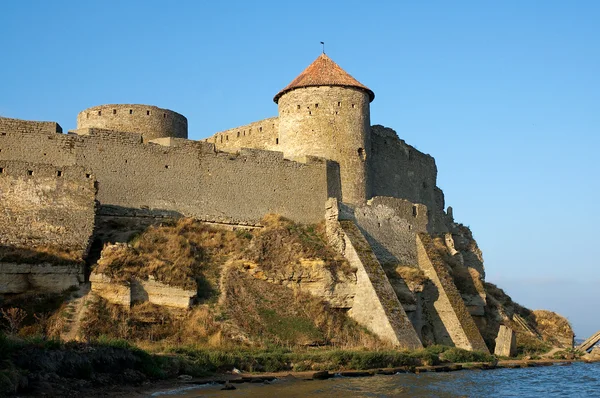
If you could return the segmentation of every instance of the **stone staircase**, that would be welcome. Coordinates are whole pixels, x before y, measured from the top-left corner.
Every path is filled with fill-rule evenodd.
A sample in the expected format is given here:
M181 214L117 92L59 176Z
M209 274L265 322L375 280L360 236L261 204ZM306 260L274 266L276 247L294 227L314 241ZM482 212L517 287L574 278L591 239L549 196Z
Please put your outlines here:
M88 301L92 298L91 287L90 283L81 284L77 291L73 293L70 299L69 299L65 310L68 315L66 322L60 337L64 341L75 341L79 340L79 332L81 323L86 314Z

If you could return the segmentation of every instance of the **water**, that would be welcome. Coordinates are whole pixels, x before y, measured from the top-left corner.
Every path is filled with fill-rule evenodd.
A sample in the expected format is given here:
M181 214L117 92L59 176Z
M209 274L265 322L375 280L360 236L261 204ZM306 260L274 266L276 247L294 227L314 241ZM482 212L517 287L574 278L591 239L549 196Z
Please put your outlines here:
M571 365L558 365L543 367L516 369L468 370L444 373L401 374L390 376L378 375L370 377L354 378L337 377L332 379L316 381L279 380L266 384L236 384L236 391L220 391L221 385L188 386L186 390L182 389L155 393L153 397L175 398L210 397L288 397L292 398L309 397L314 398L337 397L515 397L600 397L600 363L589 364L575 363Z

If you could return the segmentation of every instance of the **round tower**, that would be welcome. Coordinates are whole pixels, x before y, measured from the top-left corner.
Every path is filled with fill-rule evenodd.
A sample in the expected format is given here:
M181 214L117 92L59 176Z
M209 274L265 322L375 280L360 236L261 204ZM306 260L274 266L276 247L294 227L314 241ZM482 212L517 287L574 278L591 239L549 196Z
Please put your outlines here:
M145 142L152 139L165 137L184 138L188 138L188 128L187 119L182 115L176 112L166 109L159 108L155 106L136 104L107 104L93 107L86 109L78 114L77 121L77 128L96 128L112 130L120 132L135 133L141 134Z
M274 102L278 103L279 125L278 150L282 150L287 158L296 159L309 155L324 157L339 162L343 202L354 204L364 203L370 197L367 164L367 158L370 153L370 103L374 98L374 93L368 88L357 81L323 53L294 80L274 97Z

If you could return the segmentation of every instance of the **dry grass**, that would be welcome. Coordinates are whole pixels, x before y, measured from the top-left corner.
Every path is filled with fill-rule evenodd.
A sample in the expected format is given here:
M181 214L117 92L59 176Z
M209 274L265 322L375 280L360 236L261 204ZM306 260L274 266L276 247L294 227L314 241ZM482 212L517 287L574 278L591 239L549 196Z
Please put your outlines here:
M565 342L572 342L574 335L573 329L567 319L560 315L554 312L545 310L533 310L530 315L528 321L535 324L537 331L541 334L543 339L557 346L561 346L565 345Z
M423 285L428 279L424 272L420 268L405 266L397 266L394 270L396 274L404 280L409 286L412 285L416 286L419 285Z
M247 246L252 235L246 231L242 233L222 229L218 229L189 218L182 218L175 223L150 227L134 239L129 246L119 246L109 251L105 250L101 259L95 271L106 274L117 281L126 281L133 277L144 279L151 275L158 281L174 286L178 286L186 288L196 288L200 280L207 282L216 290L221 266L231 255L239 253Z
M354 272L344 258L327 245L326 240L324 223L316 225L304 225L298 224L274 214L266 215L262 222L266 227L255 233L251 243L239 258L258 263L264 271L280 270L290 265L299 263L301 259L322 259L331 271L341 270L347 273Z
M256 279L241 270L239 264L232 264L227 271L224 284L225 294L224 306L228 317L252 340L267 345L273 344L287 347L313 345L332 344L338 347L378 347L384 345L379 340L347 317L344 312L332 309L324 302L307 294L291 290L285 287Z

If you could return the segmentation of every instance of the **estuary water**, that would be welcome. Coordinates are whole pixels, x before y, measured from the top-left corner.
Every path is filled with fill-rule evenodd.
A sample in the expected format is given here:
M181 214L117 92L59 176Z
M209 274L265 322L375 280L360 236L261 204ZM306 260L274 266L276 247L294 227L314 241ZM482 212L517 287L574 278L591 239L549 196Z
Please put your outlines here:
M331 379L318 381L276 380L268 384L236 384L236 390L228 391L220 391L221 385L190 386L183 390L166 391L153 394L153 397L277 397L311 397L315 398L336 397L542 397L546 398L559 397L600 397L600 363L587 364L583 363L574 363L569 365L557 365L535 368L482 370L467 370L444 373L401 374L389 376L379 375L370 377L352 378L335 377Z

